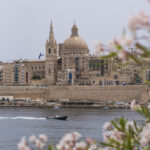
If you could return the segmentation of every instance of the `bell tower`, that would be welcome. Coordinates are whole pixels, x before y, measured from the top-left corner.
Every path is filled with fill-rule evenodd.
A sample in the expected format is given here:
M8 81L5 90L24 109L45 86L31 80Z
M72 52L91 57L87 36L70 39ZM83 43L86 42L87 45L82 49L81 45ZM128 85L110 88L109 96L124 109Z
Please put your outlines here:
M54 35L52 22L51 20L50 29L49 38L46 43L46 60L45 64L46 74L46 83L49 85L55 85L57 80L57 43L54 37Z

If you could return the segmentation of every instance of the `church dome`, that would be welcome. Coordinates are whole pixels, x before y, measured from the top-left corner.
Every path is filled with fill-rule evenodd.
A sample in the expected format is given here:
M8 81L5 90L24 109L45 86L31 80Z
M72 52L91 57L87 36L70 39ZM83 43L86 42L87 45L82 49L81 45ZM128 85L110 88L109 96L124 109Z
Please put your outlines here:
M72 33L70 37L65 40L64 45L64 49L76 49L74 50L79 49L88 49L88 45L86 43L78 34L78 29L76 25L74 23L74 26L72 28Z
M64 44L64 48L67 49L88 49L88 47L85 41L80 37L69 37L69 38L65 40Z

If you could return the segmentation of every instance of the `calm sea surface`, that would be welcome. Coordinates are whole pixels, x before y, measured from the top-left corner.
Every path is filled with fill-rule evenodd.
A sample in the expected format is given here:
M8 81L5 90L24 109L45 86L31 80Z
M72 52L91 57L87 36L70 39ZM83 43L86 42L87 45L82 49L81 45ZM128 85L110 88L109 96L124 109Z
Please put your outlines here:
M0 107L0 150L17 150L17 144L22 136L27 136L27 137L33 134L37 135L42 133L47 135L50 141L54 143L57 143L65 133L76 131L80 132L83 136L84 137L90 137L99 140L103 139L102 138L102 125L107 121L123 116L129 119L130 120L134 119L140 122L144 119L141 116L136 113L129 110L123 110L119 109L111 110L91 109L83 108L85 109L77 108L62 108L58 110L54 110L53 108L8 108ZM53 120L46 120L45 117L48 116L54 116L58 114L63 115L68 115L69 117L67 121Z

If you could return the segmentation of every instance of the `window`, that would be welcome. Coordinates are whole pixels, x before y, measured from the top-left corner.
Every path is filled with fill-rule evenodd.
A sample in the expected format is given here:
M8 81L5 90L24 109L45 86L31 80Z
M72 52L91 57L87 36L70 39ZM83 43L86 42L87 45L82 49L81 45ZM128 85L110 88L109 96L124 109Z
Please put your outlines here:
M51 53L51 49L49 47L49 55Z
M118 75L114 75L114 79L118 79Z
M93 64L93 69L95 72L95 64Z
M97 72L100 68L99 67L99 64L97 64Z
M89 65L91 71L92 65L92 64L89 64Z

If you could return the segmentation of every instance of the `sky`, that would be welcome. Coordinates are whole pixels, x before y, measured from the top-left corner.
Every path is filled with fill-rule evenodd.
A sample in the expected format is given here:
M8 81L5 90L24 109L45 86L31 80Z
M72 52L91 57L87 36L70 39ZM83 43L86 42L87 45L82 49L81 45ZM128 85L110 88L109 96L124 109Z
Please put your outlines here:
M65 41L65 39L69 37L71 33L71 28L74 23L74 19L79 29L79 34L87 43L92 54L94 50L94 46L97 41L100 41L106 44L114 38L120 36L124 28L126 28L129 16L133 15L143 10L147 12L150 8L150 6L146 0L0 0L0 61L5 61L3 62L12 61L18 59L37 59L40 52L45 55L45 44L47 39L49 35L50 21L53 20L53 25L55 37L57 43L61 43Z

